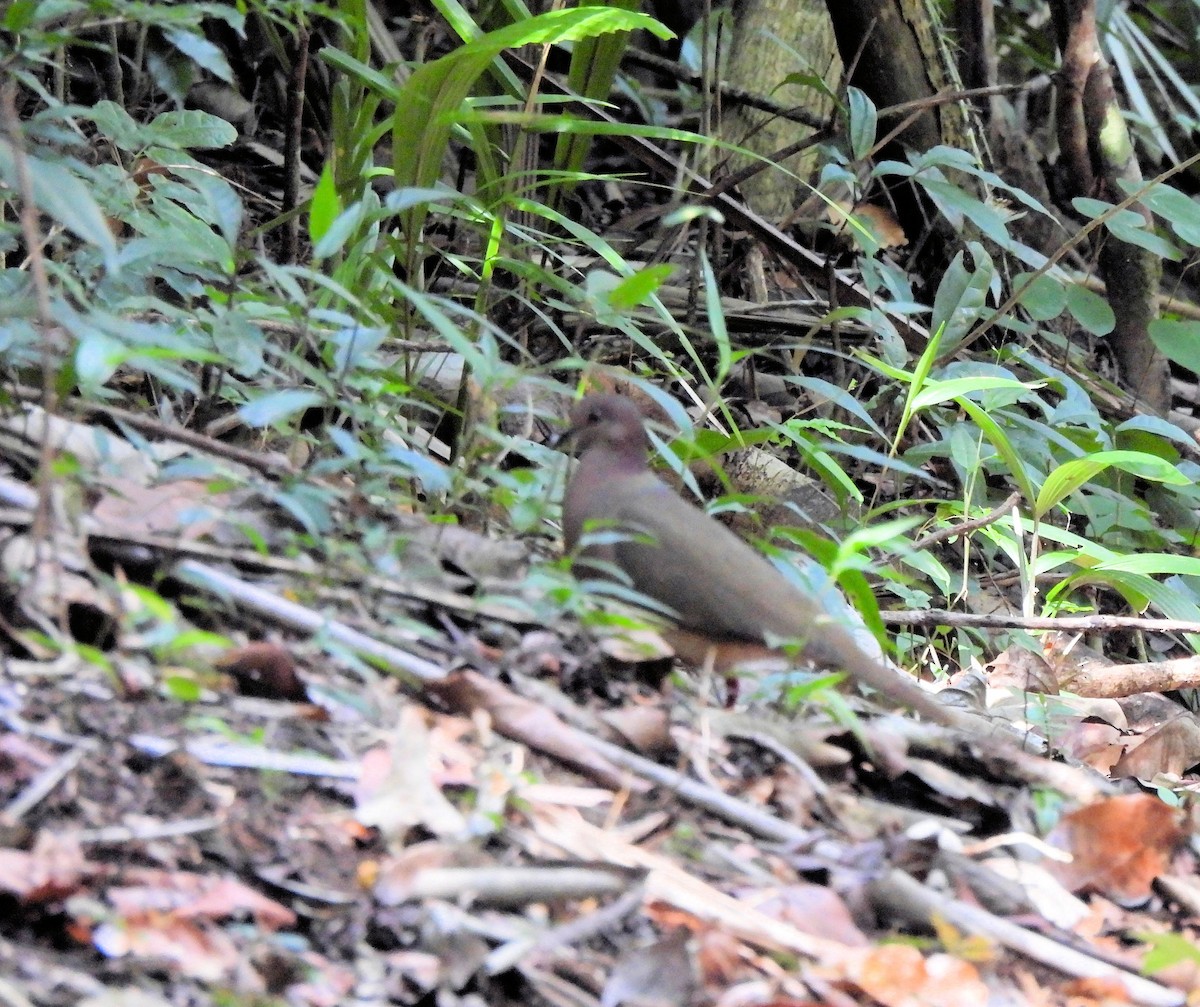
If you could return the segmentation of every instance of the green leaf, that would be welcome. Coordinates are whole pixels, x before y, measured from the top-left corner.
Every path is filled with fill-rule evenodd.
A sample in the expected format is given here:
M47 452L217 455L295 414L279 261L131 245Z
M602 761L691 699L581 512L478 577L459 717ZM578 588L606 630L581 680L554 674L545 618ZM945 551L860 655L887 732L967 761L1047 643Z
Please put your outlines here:
M1100 295L1079 284L1069 284L1066 289L1066 297L1067 307L1071 315L1086 331L1098 336L1106 335L1115 328L1115 316L1107 301Z
M1044 382L1022 382L1016 379L989 375L981 375L937 381L930 381L912 400L913 412L953 399L980 391L1003 389L1026 391L1044 387Z
M191 109L164 112L157 116L143 130L147 147L152 144L175 149L217 149L231 146L237 139L237 130L226 120L204 111Z
M1190 245L1200 245L1200 204L1195 199L1164 183L1156 183L1141 194L1141 202L1164 220L1181 240ZM1117 180L1127 196L1142 185L1126 180Z
M1200 321L1177 319L1158 319L1151 322L1148 327L1149 336L1157 348L1170 360L1194 372L1200 372Z
M641 269L629 277L622 279L609 289L605 298L612 307L622 310L627 310L644 304L673 274L675 267L668 263L661 263Z
M454 117L480 75L499 54L509 48L575 41L607 32L645 29L663 39L674 36L656 20L640 13L605 7L581 7L551 11L501 28L468 42L458 49L417 69L397 94L393 128L394 173L396 186L431 187L439 176ZM424 220L425 206L417 206L406 215L406 231L411 242L419 232Z
M834 405L860 420L866 429L872 430L880 439L884 437L883 431L875 419L856 397L840 386L820 378L800 375L789 375L784 377L784 381L796 385L809 391L819 403L821 399L826 399Z
M168 696L172 699L179 702L196 702L201 699L203 691L199 683L194 678L176 674L169 674L164 677L163 684Z
M974 271L965 265L965 251L958 251L944 275L935 296L931 328L942 331L942 345L938 355L951 353L957 344L978 321L985 310L988 293L995 271L991 258L979 242L969 242L967 248L975 264Z
M107 268L114 269L117 249L107 219L92 195L91 187L62 164L26 154L25 159L33 190L34 201L38 209L56 220L82 240L96 246L104 256ZM12 190L17 190L16 171L11 148L7 140L0 138L0 177Z
M704 281L705 305L708 324L718 356L717 370L713 380L714 385L718 387L723 384L728 376L732 363L732 349L723 308L722 292L706 253L702 247L701 252L702 273Z
M1193 965L1200 964L1200 946L1178 933L1162 933L1140 932L1133 935L1138 940L1148 945L1152 949L1144 955L1141 967L1143 974L1150 975L1179 964L1188 963Z
M1191 577L1200 577L1200 557L1160 553L1136 553L1098 564L1094 570L1129 572L1149 576L1172 574Z
M289 418L311 407L322 405L327 401L326 397L315 391L302 389L285 389L259 397L243 405L238 411L239 416L250 427L265 427Z
M24 31L33 24L36 12L39 5L39 0L12 0L4 14L4 23L6 30L15 33Z
M1038 496L1034 509L1035 516L1040 518L1067 497L1100 473L1113 466L1140 478L1169 485L1182 486L1190 485L1190 480L1173 465L1154 455L1133 451L1114 450L1100 452L1064 463L1048 475Z
M164 36L168 42L203 69L227 83L233 83L233 74L221 49L197 30L172 29L164 31Z
M94 331L79 340L74 353L74 362L77 381L86 389L98 389L104 385L127 358L128 352L124 343L99 331Z
M1144 248L1165 259L1178 260L1182 258L1180 251L1150 230L1146 218L1138 212L1128 209L1120 209L1106 219L1103 224L1116 238L1127 243ZM1101 217L1114 209L1112 205L1099 200L1086 197L1077 197L1072 200L1072 205L1078 212L1092 219Z
M854 160L861 160L868 155L875 144L878 118L876 106L866 93L855 87L849 87L847 94L849 109L849 136L851 153Z
M983 234L1003 247L1012 245L1007 230L1008 215L995 207L985 203L962 188L944 179L935 178L926 173L916 175L916 179L928 193L940 210L953 222L957 218L964 217L978 227Z
M317 245L328 232L333 222L342 211L337 191L331 162L326 161L311 197L309 211L309 235L313 244Z
M95 124L100 133L107 137L118 149L128 152L136 152L145 146L142 136L143 126L132 118L123 107L109 100L98 101L90 110L83 113L81 117L90 118Z
M1046 321L1056 317L1065 309L1067 298L1066 285L1062 281L1044 273L1036 276L1030 281L1030 274L1024 273L1013 278L1012 289L1020 292L1018 302L1035 321Z
M1025 462L997 422L977 404L968 399L960 398L955 401L976 424L1007 465L1011 476L1026 501L1033 501L1036 495Z
M589 101L607 102L620 63L629 42L629 32L615 31L579 40L573 47L568 75L568 87ZM552 166L557 170L575 172L581 169L591 142L587 137L568 133L557 140ZM612 0L609 6L626 10L637 10L640 0Z

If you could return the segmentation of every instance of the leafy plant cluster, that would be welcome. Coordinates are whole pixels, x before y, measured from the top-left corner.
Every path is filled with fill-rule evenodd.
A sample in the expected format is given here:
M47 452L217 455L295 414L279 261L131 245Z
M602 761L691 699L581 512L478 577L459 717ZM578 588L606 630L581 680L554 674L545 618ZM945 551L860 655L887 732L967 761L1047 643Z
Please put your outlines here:
M928 305L865 222L851 216L859 276L871 306L836 308L816 328L856 323L875 345L855 355L855 387L843 389L815 374L788 374L795 386L827 396L835 412L746 429L724 410L722 435L693 433L664 380L718 396L736 364L753 353L733 338L722 315L722 280L702 247L693 260L698 326L668 307L662 293L680 268L635 260L573 216L572 198L597 176L586 169L596 138L629 138L686 156L725 149L710 137L656 122L625 124L607 113L630 31L667 32L631 5L580 6L532 16L518 0L506 0L502 24L481 24L455 0L434 3L455 38L444 54L409 67L382 68L371 61L365 5L351 0L318 9L259 0L248 12L275 27L319 20L328 40L316 56L332 81L325 164L301 212L312 252L306 265L281 265L266 245L282 218L249 227L243 195L204 155L233 147L237 131L217 115L184 107L189 82L202 74L232 82L230 65L202 29L216 20L237 34L247 26L241 9L224 3L26 2L6 7L0 62L21 110L1 141L0 345L10 397L47 376L59 393L84 402L123 398L180 418L234 414L247 429L307 443L308 474L272 489L314 544L333 530L331 476L349 471L372 500L419 494L427 510L457 513L470 495L498 501L519 530L537 530L549 514L551 468L493 465L498 452L542 460L546 451L498 433L508 403L533 389L565 394L589 364L577 351L577 333L605 329L622 335L636 378L705 449L773 441L796 453L846 505L877 505L862 532L836 544L824 533L782 530L828 565L872 622L877 614L863 573L880 549L896 562L872 566L906 602L925 605L971 588L974 566L953 569L908 547L917 522L882 520L917 503L938 524L983 512L1016 487L1022 514L991 523L971 540L984 565L1017 570L1023 590L1053 611L1076 605L1099 585L1134 607L1197 620L1196 467L1191 437L1166 420L1141 414L1117 423L1096 405L1103 382L1088 372L1065 332L1079 328L1101 339L1113 323L1107 303L1055 257L1040 255L1013 235L1015 218L1048 210L958 149L942 147L899 161L873 162L879 113L861 91L840 96L840 118L815 189L826 198L910 178L965 238ZM1157 214L1155 230L1125 206L1077 199L1075 211L1118 237L1178 260L1200 241L1200 212L1192 199L1158 179L1129 193ZM140 105L71 102L62 83L66 53L85 51L148 98ZM721 220L700 197L682 197L661 226L694 243ZM1167 317L1154 330L1162 350L1197 371L1195 322ZM863 499L861 466L885 469L898 484L891 504ZM568 52L570 93L551 85L527 53ZM140 61L105 26L115 24L141 32ZM30 199L41 216L35 244L19 213ZM451 156L470 167L465 183L447 181ZM685 443L664 459L684 475ZM45 263L44 305L31 261ZM915 356L904 341L915 332L925 341ZM1000 329L1005 339L986 348L980 337Z

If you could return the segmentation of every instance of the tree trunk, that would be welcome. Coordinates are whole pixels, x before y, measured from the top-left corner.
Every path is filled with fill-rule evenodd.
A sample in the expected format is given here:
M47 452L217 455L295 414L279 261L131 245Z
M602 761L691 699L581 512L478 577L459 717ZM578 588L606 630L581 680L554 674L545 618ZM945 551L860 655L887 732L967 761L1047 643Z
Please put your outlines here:
M1057 120L1064 175L1076 185L1071 195L1091 196L1115 203L1126 197L1118 182L1142 182L1142 176L1116 98L1108 65L1099 47L1093 0L1056 0L1053 9L1063 68L1058 77ZM1146 248L1118 241L1108 230L1100 232L1099 263L1116 323L1108 339L1121 370L1122 383L1141 401L1165 416L1170 406L1169 366L1166 359L1154 346L1147 329L1156 316L1155 299L1161 274L1161 261ZM1136 204L1130 208L1142 214L1151 228L1153 222L1148 210Z
M829 17L821 0L744 0L733 7L736 19L727 73L730 84L769 96L781 106L806 110L813 121L827 121L835 107L832 99L812 84L782 83L788 75L809 74L823 79L831 90L836 90L841 71ZM813 128L738 104L722 117L721 138L772 159L772 154L813 134ZM784 219L809 194L798 190L800 184L783 172L763 169L741 184L740 193L754 211L772 221ZM778 162L803 179L810 177L816 160L812 152L802 152ZM731 158L731 171L763 164L745 156Z

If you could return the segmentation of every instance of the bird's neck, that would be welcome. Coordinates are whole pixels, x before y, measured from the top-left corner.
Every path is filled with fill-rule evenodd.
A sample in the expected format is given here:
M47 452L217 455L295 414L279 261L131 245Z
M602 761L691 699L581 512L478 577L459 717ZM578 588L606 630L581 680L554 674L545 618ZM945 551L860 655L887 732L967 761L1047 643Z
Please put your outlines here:
M649 470L648 458L644 449L638 448L614 448L610 445L598 444L588 451L580 458L580 469L584 471L597 474L595 478L608 479L614 476L623 476L636 475Z

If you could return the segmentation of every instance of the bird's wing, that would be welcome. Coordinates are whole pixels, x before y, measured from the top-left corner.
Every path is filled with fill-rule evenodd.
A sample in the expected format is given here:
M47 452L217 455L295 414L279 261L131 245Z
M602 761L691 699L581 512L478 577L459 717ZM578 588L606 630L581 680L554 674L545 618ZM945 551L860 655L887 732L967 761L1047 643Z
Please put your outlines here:
M762 642L768 635L778 638L802 638L817 613L817 608L764 557L721 523L685 501L656 479L637 488L636 492L626 492L614 509L617 522L631 534L614 546L614 558L637 590L675 613L681 626L720 639Z

